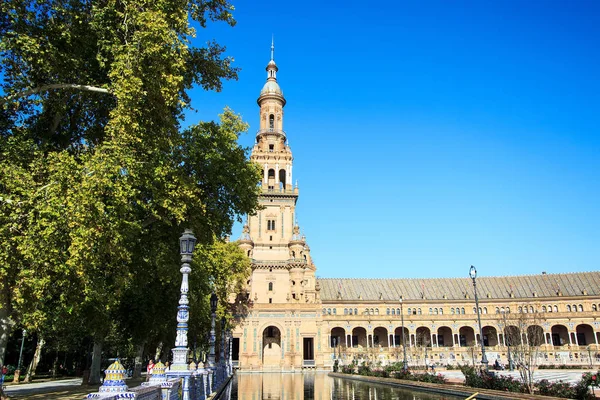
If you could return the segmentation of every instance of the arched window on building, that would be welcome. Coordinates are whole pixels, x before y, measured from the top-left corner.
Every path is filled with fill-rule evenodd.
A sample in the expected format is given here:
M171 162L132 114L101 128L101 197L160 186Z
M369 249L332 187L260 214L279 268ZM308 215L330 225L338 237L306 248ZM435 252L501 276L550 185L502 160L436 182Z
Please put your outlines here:
M571 312L571 306L569 305L566 306L566 311L569 312Z
M554 312L558 312L558 306L556 305L554 305Z
M367 315L369 315L369 309L368 308L364 310L364 314Z
M331 315L331 311L330 307L327 311L327 314L330 315Z
M476 307L473 307L473 314L477 314L477 310Z
M439 310L437 309L439 308L434 308L434 314L437 315L438 315Z
M349 315L353 315L353 310L351 307L349 310Z
M592 311L597 311L597 307L596 304L592 304Z
M484 307L483 310L483 314L487 314L487 307Z
M501 313L505 313L505 308L503 307L501 307L500 310Z
M326 313L326 308L323 308L323 315L327 314Z
M358 315L358 310L356 307L354 310L354 314L357 315Z
M393 307L391 310L391 315L395 315L395 310ZM410 308L409 309L410 311Z
M518 312L521 313L523 312L522 306L519 306L518 308Z
M534 313L535 311L533 306L530 306L530 313Z
M549 313L553 312L552 305L550 305L549 307L548 305L547 312L549 312Z
M269 127L270 129L274 129L274 115L272 114L270 114L269 119Z
M401 311L398 307L396 310L396 314L399 315L401 315Z
M454 307L453 309L452 307L450 311L452 315L453 315L455 311Z
M336 308L333 308L332 311L333 315L336 315Z
M461 314L465 315L463 314L465 314L465 309L463 308L461 308Z
M418 315L422 315L422 311L421 308L418 308Z
M510 313L511 311L510 312L510 307L506 307L506 313Z
M581 304L578 305L578 310L579 312L583 312L583 305Z
M572 308L573 312L577 312L577 305L573 304Z
M524 306L523 312L526 313L528 313L528 306Z
M370 310L370 315L376 315L374 314L374 310L372 307Z
M346 307L344 310L344 315L347 315L348 314L348 310Z
M390 308L387 308L386 311L386 315L390 315Z
M269 282L268 286L268 290L271 291L273 290L273 282Z
M440 308L439 311L440 315L444 314L443 313L443 308Z
M495 307L495 312L497 315L500 311L499 307Z
M375 310L375 315L379 315L379 310L377 307Z
M542 312L545 313L546 311L546 306L542 306Z

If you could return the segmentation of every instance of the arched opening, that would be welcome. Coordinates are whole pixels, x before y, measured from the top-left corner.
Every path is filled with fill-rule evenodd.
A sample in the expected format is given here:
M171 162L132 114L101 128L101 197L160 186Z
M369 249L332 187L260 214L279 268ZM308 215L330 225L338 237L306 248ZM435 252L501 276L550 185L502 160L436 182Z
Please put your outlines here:
M270 114L269 117L269 129L274 129L274 123L275 119L273 114Z
M432 343L431 342L431 332L429 328L425 327L420 327L416 329L415 345L418 347L431 347Z
M464 326L459 329L459 345L462 347L471 346L475 346L476 344L474 330L472 327Z
M497 346L498 344L498 337L496 328L492 326L484 326L482 330L483 334L483 339L485 347L486 346Z
M367 344L367 333L365 328L359 327L357 327L352 330L352 344L351 342L352 347L359 347L366 348Z
M507 326L506 326L504 330L505 334L505 342L507 346L515 346L521 344L522 339L520 330L517 326L511 325Z
M569 344L569 335L568 330L565 326L561 325L554 325L551 329L552 344L555 346L563 346Z
M263 365L279 366L282 360L281 341L281 332L277 327L273 326L269 326L264 329L262 336L263 352Z
M527 327L527 340L529 345L535 347L545 344L544 336L544 332L542 327L538 325L532 325Z
M269 291L273 291L273 282L269 282L268 285L268 289Z
M452 347L453 345L453 341L452 332L451 328L444 326L441 327L437 329L437 345L440 347Z
M275 183L275 170L273 169L269 169L268 172L268 180L267 185L268 183L268 189L274 189Z
M589 345L591 344L595 344L595 337L593 328L587 324L581 324L576 327L576 336L578 345L583 346Z
M331 330L330 338L330 346L335 349L337 349L337 352L340 354L345 350L346 346L346 337L344 328L336 327Z
M284 169L280 169L279 174L279 178L280 184L281 184L283 189L287 188L286 187L286 170Z
M395 329L393 338L392 339L392 345L396 347L400 347L403 343L402 331L402 327L399 327ZM408 328L404 327L404 341L407 347L410 346L410 339L409 332Z
M387 333L387 329L383 327L378 327L374 329L373 334L373 347L385 347L385 348L389 347L389 338Z

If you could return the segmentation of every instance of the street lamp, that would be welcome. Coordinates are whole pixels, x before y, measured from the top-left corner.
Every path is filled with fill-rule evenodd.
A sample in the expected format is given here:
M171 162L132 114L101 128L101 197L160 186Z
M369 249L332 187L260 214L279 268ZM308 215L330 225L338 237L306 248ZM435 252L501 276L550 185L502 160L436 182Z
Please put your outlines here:
M225 376L225 334L226 318L223 316L221 319L221 339L220 352L219 361L221 373L223 379Z
M405 337L404 332L403 301L402 297L401 296L399 300L400 306L402 330L401 336L402 335L403 356L403 370L406 372L408 370L406 352Z
M209 339L209 347L210 345L208 360L208 367L214 370L215 366L215 340L216 342L215 333L215 324L216 312L218 301L217 295L213 292L210 297L211 319L211 327Z
M480 339L482 351L482 356L481 363L487 371L488 367L488 361L486 357L485 351L485 347L483 338L483 334L480 315L476 285L477 272L475 266L470 267L469 275L473 282L475 300L476 302L476 306L478 322L480 334Z
M173 356L173 363L168 374L172 376L182 377L184 381L182 390L183 400L189 400L189 382L190 372L187 363L189 351L188 346L188 337L189 305L188 294L189 290L188 277L191 272L192 255L197 240L191 229L185 229L184 233L179 239L180 244L181 266L180 271L182 274L182 281L180 289L180 297L177 312L177 325L175 346L172 350Z
M20 376L22 361L22 357L25 338L27 333L26 329L23 329L22 335L22 339L20 349L18 363L17 369L14 374L14 378L13 382L15 383L19 383L20 381Z

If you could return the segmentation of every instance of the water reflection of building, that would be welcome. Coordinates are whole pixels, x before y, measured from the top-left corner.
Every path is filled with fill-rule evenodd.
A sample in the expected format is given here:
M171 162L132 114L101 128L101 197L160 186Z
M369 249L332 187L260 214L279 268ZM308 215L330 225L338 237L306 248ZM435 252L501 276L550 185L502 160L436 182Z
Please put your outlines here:
M329 400L333 381L324 373L310 373L296 374L282 373L262 373L258 374L238 374L236 378L237 380L237 400L243 400Z
M258 98L260 124L250 158L263 168L262 191L259 203L264 207L248 219L238 244L252 260L252 275L248 281L246 299L251 303L248 310L240 309L239 324L234 333L233 357L239 368L246 371L296 371L306 368L331 369L335 359L345 362L352 360L378 360L384 363L401 359L403 336L410 362L423 364L426 357L440 364L458 364L481 358L476 347L481 342L471 282L468 278L424 279L318 279L307 242L295 218L299 189L292 181L292 154L284 127L284 107L287 102L277 81L278 68L272 53L267 68L267 80ZM478 278L479 300L483 329L483 341L489 352L488 359L507 361L507 345L521 341L541 348L539 363L587 364L593 359L598 362L600 287L600 272L587 272L489 278ZM404 333L401 322L401 309L404 314Z

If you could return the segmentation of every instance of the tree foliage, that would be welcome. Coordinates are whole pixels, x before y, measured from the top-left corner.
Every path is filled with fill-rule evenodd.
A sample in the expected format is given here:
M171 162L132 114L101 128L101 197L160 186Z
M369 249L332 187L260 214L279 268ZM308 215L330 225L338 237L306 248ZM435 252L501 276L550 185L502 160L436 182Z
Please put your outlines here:
M237 144L237 139L248 127L233 111L226 109L218 122L206 122L181 130L181 118L190 101L187 91L196 84L208 90L220 90L222 79L237 79L237 73L223 47L213 41L201 48L193 46L194 26L205 28L209 20L221 20L233 26L232 6L225 0L92 1L80 0L7 0L1 4L0 35L3 98L0 121L0 278L4 282L0 309L12 318L0 318L0 352L4 350L11 323L16 322L30 330L40 332L49 341L62 335L61 323L73 324L98 340L117 330L139 343L164 334L168 320L158 322L155 315L164 315L177 301L179 281L177 239L185 226L193 229L201 243L207 244L230 233L234 216L252 212L257 206L259 171L248 159L248 151ZM213 278L217 283L232 276L222 273ZM217 252L225 260L235 256ZM198 287L207 290L207 285L199 280Z

